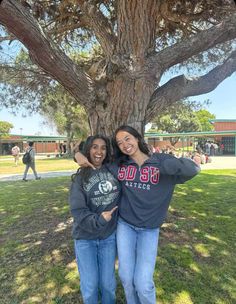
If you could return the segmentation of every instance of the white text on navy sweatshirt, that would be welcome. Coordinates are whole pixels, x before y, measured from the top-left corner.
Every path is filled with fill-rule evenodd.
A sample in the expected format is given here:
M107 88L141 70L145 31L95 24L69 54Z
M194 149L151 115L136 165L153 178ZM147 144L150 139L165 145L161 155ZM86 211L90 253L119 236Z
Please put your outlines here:
M100 214L104 211L109 211L118 204L120 196L120 184L116 178L108 171L107 166L109 165L104 165L101 169L93 170L91 168L91 174L86 184L82 181L80 173L76 175L72 183L70 191L69 201L71 213L73 217L73 224L72 235L74 239L104 239L113 233L116 228L118 210L113 213L112 218L108 223Z

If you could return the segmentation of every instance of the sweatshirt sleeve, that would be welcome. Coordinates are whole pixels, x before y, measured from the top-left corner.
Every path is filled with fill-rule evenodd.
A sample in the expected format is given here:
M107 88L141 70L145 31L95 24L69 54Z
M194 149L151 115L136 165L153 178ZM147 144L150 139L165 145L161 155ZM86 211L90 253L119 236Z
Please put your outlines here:
M74 220L75 225L84 230L91 233L96 232L104 227L108 222L100 215L91 211L88 206L86 202L87 200L86 196L81 184L79 177L77 176L73 182L72 183L70 191L69 200L70 208L72 216Z
M35 159L35 151L32 147L29 151L31 158L32 163Z
M180 180L176 180L177 183L182 183L192 178L200 172L200 166L196 164L193 160L186 158L177 158L173 156L167 158L162 160L161 167L161 171L160 169L161 174L164 174L174 176L178 178Z

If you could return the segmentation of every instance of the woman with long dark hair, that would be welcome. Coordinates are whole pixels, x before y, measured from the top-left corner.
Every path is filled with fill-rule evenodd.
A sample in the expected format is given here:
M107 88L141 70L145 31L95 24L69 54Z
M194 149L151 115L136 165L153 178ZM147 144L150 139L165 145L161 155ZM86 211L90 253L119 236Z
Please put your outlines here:
M175 186L177 183L182 183L194 177L200 170L199 166L195 164L192 160L185 158L177 158L172 155L161 153L154 153L151 155L148 147L141 135L133 128L129 126L121 126L115 132L113 140L114 155L117 163L112 168L122 186L122 193L119 205L119 216L117 230L117 242L119 265L119 275L125 292L126 298L128 304L156 304L156 293L153 278L158 246L159 230L165 219ZM76 158L79 164L91 166L88 160L85 160L82 155L77 154Z
M99 302L99 294L101 294L101 303L106 304L111 304L115 303L116 280L115 277L116 240L117 212L117 205L120 194L120 185L116 178L112 175L108 169L111 154L110 151L110 141L104 136L97 135L95 136L90 136L84 144L83 152L89 161L97 170L94 170L88 167L79 169L77 173L72 176L72 183L70 191L70 207L73 218L73 229L72 234L74 239L76 259L80 276L80 284L83 300L85 304L94 304Z

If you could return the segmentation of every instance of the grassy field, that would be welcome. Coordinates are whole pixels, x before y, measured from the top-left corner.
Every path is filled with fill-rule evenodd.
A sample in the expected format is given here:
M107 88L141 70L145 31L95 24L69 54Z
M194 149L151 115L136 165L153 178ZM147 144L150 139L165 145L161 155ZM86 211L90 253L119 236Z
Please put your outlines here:
M56 171L65 170L73 170L78 168L78 166L72 159L62 158L46 158L44 159L36 159L36 170L39 174L40 176L40 172ZM19 163L16 167L13 160L13 156L9 158L3 159L0 158L0 174L20 174L24 172L25 166L21 161L21 159ZM31 173L32 172L30 168L29 173Z
M235 192L236 178L236 170L211 170L203 172L193 180L183 185L176 187L175 193L167 220L161 230L160 241L155 274L155 280L157 291L158 304L231 304L236 303L236 200ZM72 221L70 215L67 201L70 182L70 177L58 177L29 183L15 182L1 182L0 193L0 270L0 304L27 304L31 303L56 304L82 304L79 290L79 280L74 258L73 245L70 234ZM117 293L117 304L125 303L123 290L119 283Z

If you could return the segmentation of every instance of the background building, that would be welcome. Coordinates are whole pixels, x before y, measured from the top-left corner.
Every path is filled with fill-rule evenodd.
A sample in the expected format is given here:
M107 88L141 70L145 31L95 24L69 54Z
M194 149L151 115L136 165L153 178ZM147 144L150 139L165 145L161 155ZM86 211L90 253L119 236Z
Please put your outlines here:
M5 138L0 138L0 155L11 155L11 148L16 145L19 146L21 153L23 153L25 149L25 148L28 144L28 142L33 141L34 143L34 147L36 151L36 153L60 153L61 147L66 145L67 138L62 136L39 136L17 135L11 135L10 133L9 137Z
M236 155L236 134L233 133L233 134L224 135L220 136L216 136L216 140L224 145L224 154L233 155L231 154ZM218 131L225 132L236 131L236 120L222 119L215 119L209 121L213 124L215 132L220 132Z
M198 144L203 145L207 142L216 143L219 147L223 144L224 149L217 154L224 155L236 155L236 120L222 119L217 119L209 121L214 125L214 131L198 132L171 133L162 133L146 132L145 137L149 145L151 145L154 147L160 147L160 149L170 148L173 147L171 143L171 138L179 138L178 142L174 146L175 149L187 149L192 147L196 147Z

